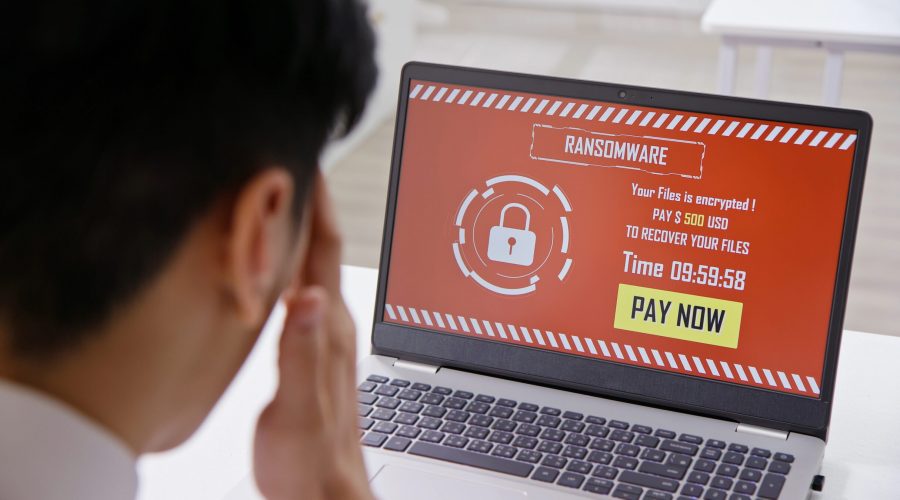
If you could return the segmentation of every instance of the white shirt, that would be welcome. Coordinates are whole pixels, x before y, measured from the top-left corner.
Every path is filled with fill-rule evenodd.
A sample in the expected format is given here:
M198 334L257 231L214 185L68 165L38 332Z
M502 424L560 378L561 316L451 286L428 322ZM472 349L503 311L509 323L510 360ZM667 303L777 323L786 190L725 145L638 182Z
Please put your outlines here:
M0 379L0 499L7 500L134 500L137 489L136 458L120 439L63 403L34 390Z

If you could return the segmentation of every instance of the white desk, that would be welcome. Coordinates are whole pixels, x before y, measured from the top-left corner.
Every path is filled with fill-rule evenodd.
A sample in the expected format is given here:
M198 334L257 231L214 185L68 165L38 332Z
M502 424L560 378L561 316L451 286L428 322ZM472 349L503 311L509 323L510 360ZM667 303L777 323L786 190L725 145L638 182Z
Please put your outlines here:
M900 377L900 338L848 331L844 335L830 439L825 458L826 489L822 499L874 499L897 498L900 475ZM276 382L275 364L278 332L285 311L279 306L274 313L257 346L235 380L209 418L191 440L177 450L144 458L140 461L141 500L206 499L217 500L259 499L247 477L251 467L252 438L256 417L273 392ZM377 272L372 269L344 267L343 283L345 296L358 328L359 356L367 355L373 314Z
M886 52L900 55L900 3L896 0L713 0L703 15L701 25L705 32L722 36L719 60L718 92L730 95L734 93L738 44L757 45L755 97L766 98L770 77L773 46L821 48L827 53L823 81L823 98L825 105L838 105L840 97L844 53L848 51L863 51Z

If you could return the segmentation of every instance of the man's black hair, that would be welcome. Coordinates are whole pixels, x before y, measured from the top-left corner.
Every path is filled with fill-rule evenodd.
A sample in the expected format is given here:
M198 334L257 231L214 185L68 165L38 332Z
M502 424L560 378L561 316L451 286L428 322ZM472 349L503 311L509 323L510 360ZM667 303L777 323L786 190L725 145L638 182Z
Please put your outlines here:
M92 326L98 326L161 271L193 222L261 170L277 164L291 170L301 199L315 176L321 150L329 137L347 132L358 120L375 80L374 37L363 6L356 0L203 0L52 1L30 0L0 7L0 279L0 321L10 331L9 348L21 355L43 358L79 344Z

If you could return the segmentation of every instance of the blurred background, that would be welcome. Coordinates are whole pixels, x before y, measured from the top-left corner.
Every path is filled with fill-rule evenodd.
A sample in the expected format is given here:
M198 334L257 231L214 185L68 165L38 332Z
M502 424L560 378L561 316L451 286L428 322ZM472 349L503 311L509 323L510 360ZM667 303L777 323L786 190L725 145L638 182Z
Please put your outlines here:
M775 100L821 105L831 99L835 105L869 111L875 124L870 153L845 328L900 336L900 160L900 3L896 0L810 1L608 0L372 0L369 10L379 38L378 57L382 74L366 117L354 134L331 147L322 158L345 237L345 264L378 267L400 71L403 62L414 60L700 92L734 91L737 96L766 96ZM736 72L723 71L721 60L736 62ZM754 40L778 38L760 50ZM817 8L804 11L810 3Z

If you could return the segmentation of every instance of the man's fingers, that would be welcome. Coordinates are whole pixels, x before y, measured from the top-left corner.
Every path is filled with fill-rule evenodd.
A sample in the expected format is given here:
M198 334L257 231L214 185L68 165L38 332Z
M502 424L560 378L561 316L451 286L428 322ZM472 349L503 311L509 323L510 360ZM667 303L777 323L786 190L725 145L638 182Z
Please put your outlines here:
M341 244L336 219L323 175L318 174L314 185L311 221L311 232L309 253L304 274L307 283L321 285L337 297L340 289L340 272Z
M322 381L323 371L321 366L325 340L323 332L329 301L328 294L321 286L304 287L286 299L287 314L279 343L279 382L275 399L284 410L295 416L299 413L310 410L309 405L315 400L318 387Z

